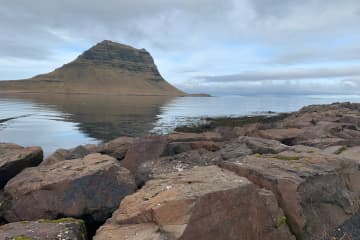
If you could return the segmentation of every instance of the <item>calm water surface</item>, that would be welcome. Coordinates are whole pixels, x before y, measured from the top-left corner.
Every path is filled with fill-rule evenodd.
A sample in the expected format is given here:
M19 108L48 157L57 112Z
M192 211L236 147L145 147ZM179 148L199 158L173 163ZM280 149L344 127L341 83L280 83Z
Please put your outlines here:
M204 117L238 116L262 114L267 111L280 112L286 112L295 111L306 105L348 101L355 102L360 102L360 96L223 96L207 98L190 97L178 98L121 96L67 95L30 95L0 95L0 102L0 142L11 142L26 146L41 145L47 155L59 148L70 148L81 144L96 143L112 139L119 136L140 136L150 133L165 133L169 132L179 125L191 124L198 121ZM1 122L1 119L15 118L9 121Z

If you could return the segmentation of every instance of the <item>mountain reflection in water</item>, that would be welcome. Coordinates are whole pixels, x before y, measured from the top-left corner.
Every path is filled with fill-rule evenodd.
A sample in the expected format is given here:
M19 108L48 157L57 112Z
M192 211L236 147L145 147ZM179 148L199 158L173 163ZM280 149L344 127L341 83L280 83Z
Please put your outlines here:
M121 136L141 136L147 133L153 128L159 114L162 106L172 99L168 97L148 96L116 96L94 95L68 95L56 94L52 95L36 94L24 94L20 95L2 95L0 98L0 119L9 119L0 124L0 142L13 142L23 145L38 145L42 146L47 154L59 148L67 148L82 144L91 143L96 143L100 141L106 141Z

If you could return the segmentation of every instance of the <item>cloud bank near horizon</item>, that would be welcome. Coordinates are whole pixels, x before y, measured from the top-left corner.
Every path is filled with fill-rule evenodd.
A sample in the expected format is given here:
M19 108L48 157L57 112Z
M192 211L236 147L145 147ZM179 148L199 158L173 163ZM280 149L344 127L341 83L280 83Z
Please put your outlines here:
M197 92L253 94L258 93L323 93L360 94L360 48L358 44L360 37L360 3L355 0L305 0L300 2L295 0L200 0L196 1L188 0L106 0L102 1L68 0L59 1L37 0L32 1L20 0L0 0L0 73L0 79L13 79L26 78L36 74L48 72L72 60L83 51L101 40L107 39L147 49L152 53L160 70L168 81L186 91Z

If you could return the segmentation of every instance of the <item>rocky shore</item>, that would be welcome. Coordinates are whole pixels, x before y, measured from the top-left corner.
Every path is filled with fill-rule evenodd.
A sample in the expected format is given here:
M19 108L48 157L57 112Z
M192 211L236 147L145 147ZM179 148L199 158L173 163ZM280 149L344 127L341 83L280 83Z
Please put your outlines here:
M297 112L271 118L263 117L255 121L240 120L235 124L217 124L210 127L199 128L196 132L176 132L162 136L148 136L141 138L121 137L103 144L79 146L73 149L60 149L44 160L40 147L23 147L8 143L0 144L0 239L19 240L41 239L84 240L88 239L103 240L241 240L355 240L360 238L360 104L336 103L329 105L317 105L305 107Z

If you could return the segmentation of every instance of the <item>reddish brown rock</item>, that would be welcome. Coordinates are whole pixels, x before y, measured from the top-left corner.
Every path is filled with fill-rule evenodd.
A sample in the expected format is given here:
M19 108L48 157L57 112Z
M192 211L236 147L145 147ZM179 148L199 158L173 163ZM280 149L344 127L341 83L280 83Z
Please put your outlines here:
M203 149L214 152L220 150L220 149L223 144L218 142L208 141L195 141L191 142L174 142L167 144L164 154L165 155L171 156L192 150Z
M166 148L167 142L165 137L161 136L151 136L138 139L130 146L124 159L121 163L123 167L129 169L134 175L137 181L138 186L143 183L137 178L137 170L139 166L143 163L148 161L152 161L158 159L164 152Z
M70 218L63 218L65 219L51 220L43 220L28 222L26 221L7 224L0 227L0 239L7 240L68 240L87 240L87 235L84 223L82 220L78 220Z
M134 175L138 186L142 186L147 178L141 175L144 174L140 172L139 168L145 164L151 165L155 161L159 160L161 157L170 156L197 149L205 149L209 151L218 151L223 144L219 142L222 138L219 133L209 132L199 134L195 133L181 133L177 132L164 136L149 136L135 140L130 146L123 161L121 163L124 167L130 170Z
M140 191L125 198L118 209L107 223L98 230L94 239L99 240L119 239L130 240L158 239L207 240L228 240L237 239L252 240L256 239L269 240L275 239L279 240L283 239L290 240L294 238L290 233L281 210L278 206L274 195L269 191L259 188L245 178L239 177L232 173L214 166L201 167L179 173L164 175L157 179L149 181Z
M68 157L70 155L70 151L65 149L57 149L57 150L45 159L44 160L41 164L42 165L50 165L61 161L70 160Z
M181 153L176 155L163 157L153 161L148 161L143 163L138 167L137 172L137 176L140 181L145 182L156 177L160 175L165 174L176 172L180 172L191 169L198 166L205 166L216 165L222 160L221 155L216 153L210 152L204 149L200 149L198 150L193 150Z
M225 160L235 158L239 158L244 157L251 154L259 154L278 153L287 150L289 147L275 140L267 139L252 137L242 136L235 139L228 143L219 151L219 155L221 155L222 159Z
M30 167L36 166L42 162L43 158L43 152L41 148L37 147L27 147L25 148L14 144L10 144L0 143L0 189L3 188L6 183L13 177L19 173L25 168Z
M269 139L273 139L281 142L287 144L285 143L289 143L290 146L293 141L293 140L300 136L304 133L304 130L296 128L287 128L285 129L273 129L261 130L258 132L258 136L262 138Z
M151 223L146 223L144 224L137 224L120 226L116 224L107 224L102 226L98 233L94 238L94 240L120 240L118 239L127 240L165 240L172 239L167 236L167 234L163 233L158 225Z
M360 190L359 186L360 176L357 163L353 161L319 153L299 153L292 151L288 151L273 155L254 155L239 159L232 159L221 164L223 168L233 171L239 175L247 178L259 186L272 191L277 197L280 205L284 211L292 230L297 236L298 239L320 239L335 227L340 225L350 218L359 210L360 198Z
M176 148L172 148L172 154L164 154L169 156L158 157L157 159L142 162L137 168L136 173L136 177L139 182L144 182L161 174L183 171L198 166L218 165L223 160L242 157L245 157L250 154L278 153L291 148L286 146L275 140L264 139L251 137L240 137L227 143L210 142L210 147L214 143L214 147L221 146L219 149L215 148L216 151L208 151L212 149L207 149L203 146L199 150L191 145L195 142L177 142L167 145L167 152L169 152L169 146L176 147L181 147L180 149ZM308 148L313 152L314 148L302 146L296 146L300 150Z
M109 155L119 160L123 160L131 144L135 142L135 138L127 137L120 137L106 143L101 144L97 147L94 150L99 153Z
M339 103L327 105L317 105L305 107L299 111L291 114L283 119L266 123L263 122L250 124L240 127L235 128L233 131L240 135L252 136L278 140L288 145L304 145L311 146L323 149L333 146L340 145L353 146L360 145L360 113L359 115L360 104Z
M120 137L111 141L97 145L91 145L93 144L85 145L81 145L72 149L59 149L57 150L43 161L41 165L49 165L57 162L81 158L93 153L99 153L111 156L119 160L123 159L130 145L134 142L135 138L125 137Z
M170 142L186 142L205 141L222 141L223 139L221 134L217 132L213 132L195 133L189 133L179 132L175 132L168 135L167 136L167 141Z
M36 167L27 169L8 182L4 189L4 191L8 198L2 205L5 219L10 222L26 220L47 219L54 219L60 216L67 216L71 217L91 219L91 221L100 222L108 218L125 196L133 192L136 188L133 177L127 169L120 167L120 163L115 159L109 156L97 154L91 154L82 159L64 161L50 165Z

